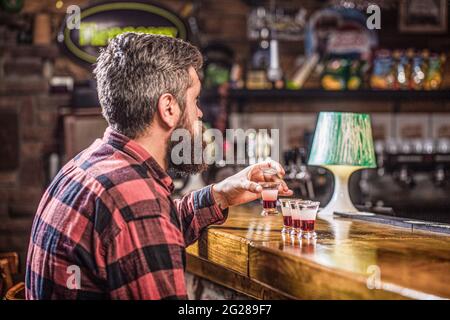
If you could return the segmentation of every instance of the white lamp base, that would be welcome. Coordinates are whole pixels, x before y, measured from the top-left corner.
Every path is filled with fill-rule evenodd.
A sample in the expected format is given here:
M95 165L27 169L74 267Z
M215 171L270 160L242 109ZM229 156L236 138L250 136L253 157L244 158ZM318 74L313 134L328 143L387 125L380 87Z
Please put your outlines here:
M348 181L352 173L360 169L360 167L354 166L338 166L333 165L331 166L323 166L332 172L334 176L334 192L331 200L326 207L319 212L319 216L329 217L333 215L334 212L343 212L347 213L358 214L358 210L355 208L350 199L348 188Z

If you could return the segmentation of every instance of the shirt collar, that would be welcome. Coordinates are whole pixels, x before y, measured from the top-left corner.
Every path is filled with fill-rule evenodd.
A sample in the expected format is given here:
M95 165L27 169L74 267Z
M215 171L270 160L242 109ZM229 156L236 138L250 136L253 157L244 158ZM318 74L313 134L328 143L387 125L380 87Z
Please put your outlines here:
M130 156L138 162L147 167L151 175L165 187L170 193L174 191L174 186L172 178L170 177L150 154L148 151L143 148L140 144L133 140L118 132L110 127L108 127L105 131L103 138L103 141L111 145L115 148L124 152Z

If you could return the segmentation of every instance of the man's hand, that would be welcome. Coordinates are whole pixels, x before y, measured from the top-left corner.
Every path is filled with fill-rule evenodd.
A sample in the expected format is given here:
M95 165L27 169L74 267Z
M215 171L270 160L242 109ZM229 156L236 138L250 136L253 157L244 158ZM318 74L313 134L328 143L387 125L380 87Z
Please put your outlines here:
M285 171L279 163L275 161L267 161L252 165L216 184L212 185L212 192L216 202L222 210L230 206L237 205L249 202L259 198L261 195L262 187L257 183L268 181L267 176L265 177L262 170L268 168L274 168L277 172L277 176L273 176L272 181L277 181L281 182L279 189L279 194L285 196L291 196L293 193L282 179L285 174Z

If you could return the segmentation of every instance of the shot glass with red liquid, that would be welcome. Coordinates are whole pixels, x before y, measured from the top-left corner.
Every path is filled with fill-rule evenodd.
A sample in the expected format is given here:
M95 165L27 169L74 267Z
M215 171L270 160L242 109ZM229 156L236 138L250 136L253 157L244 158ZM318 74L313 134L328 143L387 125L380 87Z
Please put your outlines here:
M274 215L278 214L277 205L278 193L278 189L280 185L280 182L261 182L260 184L262 188L262 194L263 210L261 214L264 216L270 215Z
M301 231L300 226L300 222L299 211L298 202L302 200L299 199L290 199L288 202L289 204L291 216L291 220L292 224L290 232L291 235L296 236L300 235Z
M280 199L282 216L283 216L283 226L282 233L290 233L292 226L292 220L291 209L289 203L290 199L283 198L285 199Z
M301 234L302 238L309 239L314 239L318 236L315 231L315 224L317 213L320 203L321 202L308 201L298 202L299 212L300 224Z

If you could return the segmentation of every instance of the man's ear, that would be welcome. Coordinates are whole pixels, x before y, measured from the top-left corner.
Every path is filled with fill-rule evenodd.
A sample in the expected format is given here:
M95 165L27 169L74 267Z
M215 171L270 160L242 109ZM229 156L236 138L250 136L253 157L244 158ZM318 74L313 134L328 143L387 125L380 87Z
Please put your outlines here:
M178 104L174 96L170 93L166 93L161 95L158 101L157 110L159 116L162 122L170 128L174 128L178 123L180 116L180 109Z

